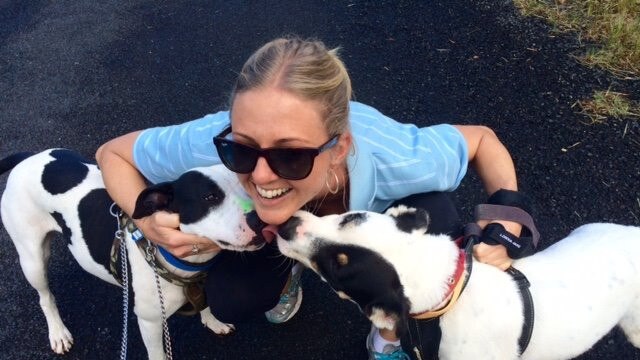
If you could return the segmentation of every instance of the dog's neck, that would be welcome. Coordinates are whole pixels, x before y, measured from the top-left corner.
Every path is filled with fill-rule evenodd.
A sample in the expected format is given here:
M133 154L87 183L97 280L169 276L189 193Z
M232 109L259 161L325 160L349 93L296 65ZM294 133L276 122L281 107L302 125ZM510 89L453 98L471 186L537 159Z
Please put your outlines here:
M212 263L212 259L217 255L217 252L200 254L189 256L183 259L178 258L165 249L152 243L145 238L139 230L129 233L130 243L133 243L129 250L136 251L140 251L144 259L153 267L157 268L158 274L170 282L181 284L188 280L201 276L201 274L209 269Z
M394 265L403 287L404 294L411 304L410 313L422 313L428 311L436 310L443 305L451 294L450 290L451 279L454 278L459 265L458 260L461 255L459 248L449 236L425 234L414 241L410 241L401 246L402 251L392 251L384 256Z
M422 320L423 319L429 319L441 316L454 306L464 287L470 273L472 259L468 255L464 250L460 250L455 271L447 280L449 287L441 303L432 309L421 313L410 313L411 317Z
M169 272L177 277L186 279L197 276L210 268L211 261L219 252L193 255L183 258L178 258L159 246L156 256L157 263L169 271Z

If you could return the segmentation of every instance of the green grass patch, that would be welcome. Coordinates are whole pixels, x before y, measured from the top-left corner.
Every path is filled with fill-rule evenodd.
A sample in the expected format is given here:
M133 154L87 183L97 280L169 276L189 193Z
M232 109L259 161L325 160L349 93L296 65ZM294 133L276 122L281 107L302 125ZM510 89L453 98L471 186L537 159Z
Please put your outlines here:
M525 16L537 16L545 19L555 26L557 31L575 31L581 39L585 39L594 44L584 55L579 57L580 61L591 66L597 66L607 70L621 78L628 79L640 79L640 0L514 0L515 4Z
M629 100L627 94L607 90L605 91L596 91L590 100L579 101L575 104L580 107L580 112L590 118L593 123L601 122L611 117L620 120L624 118L640 118L640 110L635 103Z
M640 0L514 0L514 4L518 7L523 15L540 17L552 24L556 31L565 32L570 31L576 33L579 39L588 41L590 45L585 53L577 57L580 62L588 66L601 68L624 80L640 80ZM591 99L577 102L580 108L579 112L587 116L594 122L601 122L608 118L631 118L638 120L640 112L640 103L629 99L628 95L610 90L596 91Z

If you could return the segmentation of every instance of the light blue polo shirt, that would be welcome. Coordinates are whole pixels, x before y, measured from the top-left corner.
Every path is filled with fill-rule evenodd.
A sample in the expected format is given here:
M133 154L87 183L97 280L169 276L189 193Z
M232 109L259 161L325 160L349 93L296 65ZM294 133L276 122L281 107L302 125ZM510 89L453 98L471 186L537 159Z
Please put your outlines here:
M468 164L468 151L465 139L454 126L443 124L419 128L412 124L400 123L384 115L372 107L356 102L351 102L349 115L355 150L348 156L348 165L350 185L350 210L366 210L382 212L394 201L413 194L434 191L452 191L458 186L466 173ZM222 111L188 122L171 126L151 128L143 131L134 144L134 161L138 169L149 181L156 183L176 179L181 174L194 167L209 166L222 163L211 140L229 125L229 111Z

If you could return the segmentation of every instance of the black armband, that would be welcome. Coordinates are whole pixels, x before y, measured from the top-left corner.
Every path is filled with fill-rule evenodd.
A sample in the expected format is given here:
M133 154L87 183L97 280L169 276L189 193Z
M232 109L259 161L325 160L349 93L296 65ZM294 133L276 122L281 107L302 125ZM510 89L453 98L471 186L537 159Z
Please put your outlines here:
M506 247L508 256L513 259L517 259L528 256L534 253L535 249L533 244L532 237L519 237L507 231L504 226L498 223L489 223L483 230L481 238L480 236L480 241L490 245L495 245L500 244Z
M531 201L528 196L523 193L522 192L504 189L500 189L494 193L488 198L487 202L488 204L510 206L519 208L523 210L531 215L532 211Z
M516 222L522 225L520 237L510 233L501 224L493 222L487 225L480 236L480 241L491 245L501 244L506 247L508 255L513 259L517 259L530 255L535 252L540 235L535 226L531 212L532 208L530 199L523 193L511 190L501 189L490 196L486 204L481 204L475 207L475 217L476 221L484 220L493 221L509 221Z

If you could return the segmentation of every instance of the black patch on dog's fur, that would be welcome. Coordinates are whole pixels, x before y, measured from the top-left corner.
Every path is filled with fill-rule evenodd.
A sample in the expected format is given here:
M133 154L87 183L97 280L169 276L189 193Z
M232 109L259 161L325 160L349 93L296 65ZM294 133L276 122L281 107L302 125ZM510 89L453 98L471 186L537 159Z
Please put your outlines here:
M420 208L416 208L415 211L405 211L394 217L395 222L398 229L406 233L410 233L416 230L422 230L427 231L429 223L429 215L425 210Z
M404 330L407 322L407 317L410 306L408 299L404 295L398 275L393 266L377 253L362 247L351 245L338 245L332 244L321 246L318 250L310 259L311 263L316 263L320 274L334 290L343 292L358 304L367 317L371 315L374 308L382 309L388 314L397 317L397 328L400 332ZM345 255L349 258L346 263L339 259Z
M62 215L63 214L57 213L59 212L54 212L50 214L54 219L59 226L60 226L63 238L67 240L70 244L71 231L69 227L67 225Z
M301 223L301 218L294 216L289 218L286 222L278 226L278 234L281 238L286 240L288 239L292 239L295 237L296 229Z
M216 208L223 203L226 195L217 183L198 171L188 171L182 175L174 182L165 182L150 186L141 193L136 202L136 206L132 217L136 219L150 215L154 212L162 210L180 214L180 222L183 224L189 224L197 222L207 215L211 210Z
M92 258L98 263L102 265L109 271L110 266L110 251L114 238L115 231L118 229L116 219L111 215L109 210L112 202L105 189L101 188L99 189L94 189L81 199L78 205L78 211L82 234L85 240Z
M89 162L76 153L68 150L61 149L51 151L49 155L57 159L45 165L42 173L41 180L44 189L53 195L65 193L80 184L86 177L89 171L87 165Z
M363 212L358 212L356 213L350 213L345 215L339 225L339 229L342 229L349 225L353 226L357 226L366 221L368 217L367 213Z

